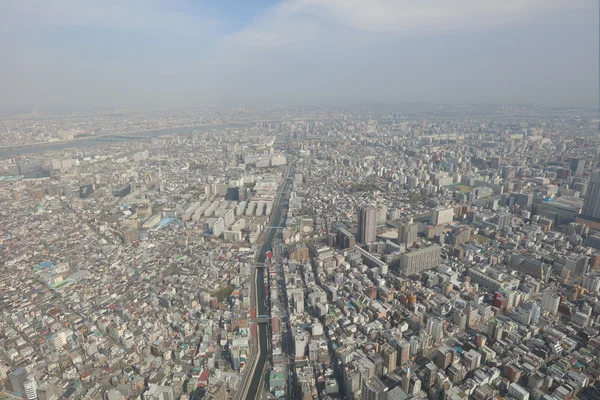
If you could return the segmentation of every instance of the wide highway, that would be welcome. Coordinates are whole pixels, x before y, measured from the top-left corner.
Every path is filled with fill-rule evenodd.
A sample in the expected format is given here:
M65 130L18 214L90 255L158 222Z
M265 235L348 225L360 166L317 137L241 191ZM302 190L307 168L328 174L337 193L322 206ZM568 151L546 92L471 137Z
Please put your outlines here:
M245 399L256 399L260 391L260 386L268 353L268 348L267 344L268 336L268 323L259 323L257 328L258 344L258 355L251 379L246 394ZM271 226L278 227L284 226L281 216L282 207L286 199L286 195L291 187L291 181L287 177L293 177L295 166L295 161L292 161L286 175L282 191L280 192L271 222ZM256 285L255 290L257 302L257 315L266 315L267 311L264 280L264 268L256 268ZM265 262L267 252L271 251L273 238L278 234L278 229L270 229L268 233L267 238L263 245L259 254L258 261L261 264Z

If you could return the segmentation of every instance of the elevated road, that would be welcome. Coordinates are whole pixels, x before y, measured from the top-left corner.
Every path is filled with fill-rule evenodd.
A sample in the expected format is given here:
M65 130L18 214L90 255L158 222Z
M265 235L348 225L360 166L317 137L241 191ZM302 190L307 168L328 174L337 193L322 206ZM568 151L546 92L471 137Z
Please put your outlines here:
M268 319L264 316L269 316L269 312L267 308L264 278L265 277L264 268L255 268L255 276L254 289L257 315L263 317L258 320L256 344L258 345L256 355L253 359L252 365L248 365L247 370L244 376L238 392L235 396L235 399L256 399L260 392L261 384L263 380L264 371L269 349L268 330ZM268 252L271 251L273 241L282 226L282 207L285 202L285 194L289 192L293 181L286 178L292 176L295 168L295 160L290 163L284 180L284 184L282 189L278 195L275 209L270 222L270 229L265 231L266 237L258 256L257 263L264 264Z

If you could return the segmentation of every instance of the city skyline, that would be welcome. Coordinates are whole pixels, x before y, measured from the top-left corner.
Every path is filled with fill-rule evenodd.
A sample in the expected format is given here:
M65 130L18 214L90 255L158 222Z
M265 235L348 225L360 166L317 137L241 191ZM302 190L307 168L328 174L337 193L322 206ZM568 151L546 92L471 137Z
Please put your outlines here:
M0 399L37 400L600 400L600 0L0 0L0 289Z
M600 155L595 114L516 106L391 108L357 107L249 107L32 113L0 119L0 385L0 395L28 400L89 399L97 400L158 399L198 400L287 399L435 399L462 400L542 398L596 400L600 365L600 225L597 208Z

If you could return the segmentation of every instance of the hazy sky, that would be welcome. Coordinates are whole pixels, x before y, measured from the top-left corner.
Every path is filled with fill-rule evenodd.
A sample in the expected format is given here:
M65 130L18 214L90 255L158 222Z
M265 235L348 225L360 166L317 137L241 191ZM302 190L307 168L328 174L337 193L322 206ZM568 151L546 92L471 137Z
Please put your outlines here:
M0 0L0 106L63 106L182 105L188 103L248 102L268 100L290 102L356 102L370 101L397 102L415 101L453 103L534 103L554 106L599 107L599 0L153 0Z

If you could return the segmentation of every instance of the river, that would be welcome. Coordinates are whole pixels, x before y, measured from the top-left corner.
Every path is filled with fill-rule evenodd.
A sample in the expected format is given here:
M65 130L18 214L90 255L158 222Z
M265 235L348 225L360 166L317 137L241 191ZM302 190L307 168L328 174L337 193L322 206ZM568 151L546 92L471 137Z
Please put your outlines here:
M109 135L56 142L0 148L0 159L4 159L27 154L39 153L47 151L59 151L74 148L88 148L98 146L107 145L112 143L143 139L176 134L183 134L193 132L203 133L216 129L240 128L250 126L252 123L228 123L224 124L217 124L196 126L154 130L128 134L128 133Z

